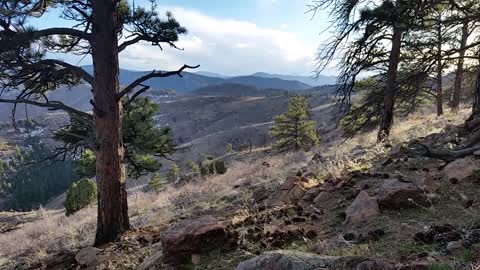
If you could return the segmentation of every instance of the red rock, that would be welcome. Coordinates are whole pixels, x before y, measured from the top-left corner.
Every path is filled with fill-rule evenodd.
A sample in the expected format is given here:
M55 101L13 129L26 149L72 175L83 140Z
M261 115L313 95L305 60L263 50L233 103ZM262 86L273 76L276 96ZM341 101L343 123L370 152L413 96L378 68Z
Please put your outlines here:
M316 185L316 183L310 179L297 177L288 177L284 183L280 187L280 188L265 201L265 205L268 207L274 206L278 206L286 204L299 202L303 197L308 190Z
M203 216L196 218L187 220L183 220L175 224L166 230L161 236L161 242L167 257L176 261L180 261L191 256L193 254L202 254L217 248L225 247L230 244L232 237L228 232L225 224L210 216Z
M320 205L329 201L334 197L330 192L322 191L315 197L314 201L313 201L315 205Z
M353 224L368 221L380 215L380 212L377 200L375 197L370 197L366 191L361 191L357 197L354 201L346 211L346 217L345 224Z
M452 162L445 166L444 170L447 180L454 179L461 181L470 176L476 171L477 171L480 166L480 160L478 160L472 157L467 157L462 159L458 159Z
M386 208L396 209L401 208L405 208L414 207L418 204L423 205L427 205L428 202L426 192L420 188L416 185L412 183L399 181L398 179L387 179L381 187L378 196L378 200L379 204Z

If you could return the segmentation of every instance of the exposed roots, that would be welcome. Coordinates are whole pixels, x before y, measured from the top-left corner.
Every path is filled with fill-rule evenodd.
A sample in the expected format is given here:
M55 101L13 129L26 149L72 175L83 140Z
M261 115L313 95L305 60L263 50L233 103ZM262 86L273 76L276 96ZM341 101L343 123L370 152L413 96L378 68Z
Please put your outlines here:
M458 150L446 150L444 149L440 150L431 148L424 144L422 144L417 142L415 143L422 147L424 151L421 155L428 157L436 158L448 161L450 161L461 158L471 155L475 152L480 150L480 145L477 144L477 145Z

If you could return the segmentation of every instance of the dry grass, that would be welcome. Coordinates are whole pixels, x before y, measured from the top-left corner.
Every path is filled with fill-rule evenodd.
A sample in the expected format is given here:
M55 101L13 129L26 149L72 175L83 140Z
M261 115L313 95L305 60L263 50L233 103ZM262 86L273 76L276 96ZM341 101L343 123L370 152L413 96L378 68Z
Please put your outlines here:
M170 186L158 193L152 193L136 192L129 195L129 208L132 224L136 227L148 225L160 225L168 223L174 217L190 213L194 207L203 205L205 209L215 208L219 200L228 195L242 196L238 190L234 190L233 186L237 184L239 180L249 178L257 182L269 182L284 179L286 170L295 168L298 163L306 163L308 157L302 153L292 153L281 157L277 156L265 159L271 164L270 169L262 165L263 160L254 163L238 162L231 164L226 174L210 177L201 181L192 182L177 188ZM53 252L61 250L73 250L93 244L95 230L96 214L96 208L88 208L82 210L70 217L66 217L62 211L47 211L41 210L37 213L38 218L33 221L25 223L19 229L0 235L0 262L6 263L5 257L13 261L18 257L29 257L29 260L37 260L44 257Z
M332 177L339 178L346 172L357 170L364 170L370 168L374 162L388 153L389 148L385 147L385 143L379 144L376 142L377 138L377 130L360 134L353 138L342 142L337 142L332 146L327 146L316 150L326 158L326 162L319 164L315 169L321 180ZM447 127L462 124L468 116L470 112L469 108L464 108L457 114L446 112L444 116L439 117L431 110L427 110L413 114L403 119L398 119L394 125L389 139L388 144L395 145L404 143L416 138L423 137L444 131Z

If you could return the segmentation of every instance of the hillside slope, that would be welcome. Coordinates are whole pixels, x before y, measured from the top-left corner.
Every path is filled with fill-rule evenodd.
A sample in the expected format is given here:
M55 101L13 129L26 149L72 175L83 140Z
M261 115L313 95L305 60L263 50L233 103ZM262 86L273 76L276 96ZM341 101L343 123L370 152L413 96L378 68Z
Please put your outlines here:
M469 112L465 110L459 115L448 115L444 118L437 118L433 115L412 116L395 126L389 144L376 145L374 132L365 134L348 142L339 141L307 153L276 154L266 149L233 153L228 158L228 172L224 175L212 176L183 184L169 186L159 193L132 192L129 197L131 219L135 228L118 241L93 252L93 260L82 265L86 270L106 266L125 269L270 269L289 270L293 264L299 269L368 269L372 270L401 269L478 269L480 249L479 202L476 159L472 157L447 162L433 158L424 157L414 150L419 137L422 143L448 143L455 130L450 124L460 124ZM93 242L95 214L94 209L84 209L70 219L55 211L44 211L21 216L13 223L11 213L1 213L4 231L0 236L2 246L0 263L4 268L45 266L49 269L75 268L80 264L74 257L80 252L90 252L92 248L82 249ZM177 263L175 268L166 264ZM29 239L34 232L37 237Z

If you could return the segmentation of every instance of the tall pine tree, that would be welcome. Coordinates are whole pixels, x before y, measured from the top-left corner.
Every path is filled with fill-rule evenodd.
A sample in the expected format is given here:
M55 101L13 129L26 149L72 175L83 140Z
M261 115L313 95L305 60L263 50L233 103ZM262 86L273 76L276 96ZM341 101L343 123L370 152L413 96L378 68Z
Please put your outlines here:
M310 148L319 144L320 140L316 130L316 122L310 119L309 103L307 98L300 96L295 96L289 101L288 110L286 113L279 115L274 118L274 123L270 131L270 135L277 140L275 141L274 147L281 150L298 150L302 149L307 150Z
M139 78L122 89L119 84L119 54L129 47L142 41L160 47L165 45L177 48L175 44L181 34L186 33L186 29L179 24L169 12L162 18L157 12L154 4L150 10L140 7L132 8L128 0L23 0L4 0L0 6L0 87L17 95L14 99L1 98L0 102L15 104L29 104L56 110L64 110L80 121L88 122L93 121L95 133L96 174L98 185L98 206L97 229L95 244L99 245L113 240L130 228L128 213L124 159L125 151L123 137L122 121L123 115L121 98L134 99L149 88L143 84L150 78L178 75L184 70L192 67L185 65L174 72L154 71ZM73 86L83 81L91 85L93 94L92 103L92 114L78 110L58 101L50 100L46 94L62 85ZM28 23L31 17L48 20L42 16L50 9L57 9L62 13L61 18L72 21L72 27L54 27L43 29L37 29ZM91 58L93 63L93 75L74 65L57 59L50 58L51 53L69 53Z

